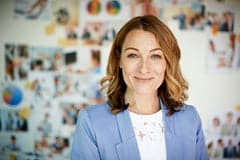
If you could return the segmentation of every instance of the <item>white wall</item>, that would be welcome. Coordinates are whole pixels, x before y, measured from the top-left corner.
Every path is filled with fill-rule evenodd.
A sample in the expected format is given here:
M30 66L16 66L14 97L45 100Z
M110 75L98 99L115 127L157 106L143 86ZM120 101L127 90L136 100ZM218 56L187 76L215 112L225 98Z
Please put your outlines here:
M215 114L219 112L226 111L233 109L236 105L240 104L240 93L239 95L240 87L239 83L240 81L240 73L236 71L225 72L218 73L208 72L206 67L207 55L207 46L208 38L207 34L200 32L190 32L186 33L176 33L177 38L179 42L182 52L182 57L181 64L183 72L185 76L189 83L189 98L188 102L195 105L199 111L205 125L207 123L209 115Z

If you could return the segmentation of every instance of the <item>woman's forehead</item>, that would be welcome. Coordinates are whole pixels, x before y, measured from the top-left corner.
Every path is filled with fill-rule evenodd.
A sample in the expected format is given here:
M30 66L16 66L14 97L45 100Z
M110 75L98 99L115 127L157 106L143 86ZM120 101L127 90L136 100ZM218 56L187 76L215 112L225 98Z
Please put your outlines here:
M137 29L130 31L126 36L123 42L122 48L133 47L135 45L139 45L143 47L144 46L154 46L159 47L159 45L154 34L148 31L140 30L141 29L135 30Z

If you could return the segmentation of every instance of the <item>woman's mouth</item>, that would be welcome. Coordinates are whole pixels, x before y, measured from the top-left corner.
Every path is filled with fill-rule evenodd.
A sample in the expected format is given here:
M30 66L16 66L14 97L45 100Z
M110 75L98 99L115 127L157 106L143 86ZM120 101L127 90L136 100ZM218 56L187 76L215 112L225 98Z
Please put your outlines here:
M140 81L149 81L153 79L152 77L136 77L134 78Z

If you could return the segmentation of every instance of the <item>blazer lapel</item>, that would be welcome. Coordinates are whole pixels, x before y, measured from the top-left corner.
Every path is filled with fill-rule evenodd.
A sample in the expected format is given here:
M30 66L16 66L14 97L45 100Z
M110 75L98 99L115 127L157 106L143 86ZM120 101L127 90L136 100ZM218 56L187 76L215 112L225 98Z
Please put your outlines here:
M176 160L183 159L183 154L181 151L182 146L181 139L176 135L175 126L177 122L176 117L174 116L168 116L168 111L167 107L163 104L161 100L160 101L163 117L164 128L165 138L167 159L170 160Z
M121 142L115 146L118 154L119 160L127 160L129 159L140 160L140 156L134 131L132 125L130 117L128 110L126 110L116 115L118 123L119 132L121 137Z

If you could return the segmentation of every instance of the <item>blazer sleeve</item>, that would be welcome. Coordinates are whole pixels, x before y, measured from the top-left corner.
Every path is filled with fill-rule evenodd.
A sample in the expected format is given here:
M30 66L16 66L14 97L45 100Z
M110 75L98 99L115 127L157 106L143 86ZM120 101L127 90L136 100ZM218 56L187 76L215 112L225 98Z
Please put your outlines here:
M197 125L198 123L197 130L197 136L196 140L197 146L196 150L197 152L196 156L196 160L209 160L208 153L206 147L206 145L203 131L201 121L201 119L197 111L196 110L197 123L198 121Z
M74 134L73 139L71 154L71 159L74 160L88 160L92 159L96 160L100 160L100 158L97 145L95 136L93 128L92 128L90 119L88 114L86 110L84 109L79 112L77 123Z

